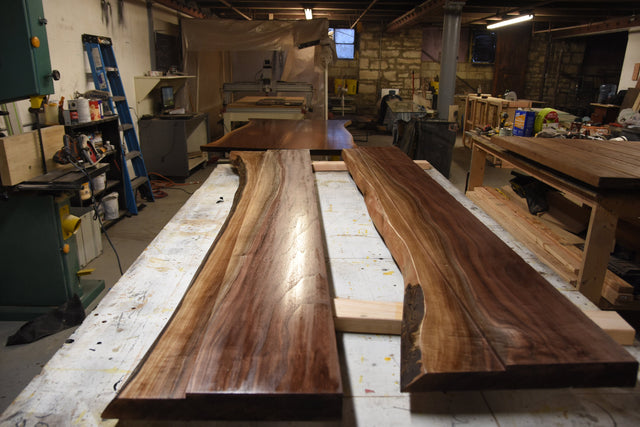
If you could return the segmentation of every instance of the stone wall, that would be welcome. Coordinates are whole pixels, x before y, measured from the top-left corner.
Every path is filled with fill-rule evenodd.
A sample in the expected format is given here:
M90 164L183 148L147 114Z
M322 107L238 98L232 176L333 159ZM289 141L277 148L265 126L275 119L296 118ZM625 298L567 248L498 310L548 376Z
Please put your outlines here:
M400 88L400 97L410 100L414 86L417 94L428 85L440 72L439 62L422 60L422 50L423 30L418 27L395 33L386 33L381 26L366 25L358 35L359 45L356 49L356 60L339 60L330 66L328 71L330 92L333 87L333 78L349 78L358 80L358 94L355 99L359 114L376 114L382 88ZM475 92L479 86L484 93L490 90L494 69L493 65L482 65L472 64L467 61L457 63L457 75L462 79L456 79L456 94Z
M584 61L586 44L585 38L577 38L569 40L562 40L550 41L547 34L537 34L532 39L529 54L524 98L539 100L546 105L569 112L577 112L585 103L579 91L580 82L582 78L582 65Z

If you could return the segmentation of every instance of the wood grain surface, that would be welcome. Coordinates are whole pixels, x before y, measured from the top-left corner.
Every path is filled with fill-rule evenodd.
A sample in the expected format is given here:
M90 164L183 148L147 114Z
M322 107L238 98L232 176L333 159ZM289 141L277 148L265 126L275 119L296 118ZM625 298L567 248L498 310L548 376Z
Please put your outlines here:
M314 154L337 153L344 149L355 148L352 136L345 127L350 121L340 120L296 120L274 119L252 119L248 124L229 133L214 142L201 146L202 151L241 150L294 149L310 149Z
M537 138L493 136L490 142L594 187L611 189L630 188L640 188L640 142L626 141L608 141L574 140L554 138Z
M634 386L639 364L620 347L438 184L395 147L361 148L343 151L343 157L355 181L363 194L372 218L403 274L405 289L402 332L401 387L404 391L618 385Z
M231 214L176 313L136 373L102 415L107 418L134 419L294 419L336 418L341 415L342 387L322 240L316 190L308 150L231 153L231 159L240 171L241 181Z

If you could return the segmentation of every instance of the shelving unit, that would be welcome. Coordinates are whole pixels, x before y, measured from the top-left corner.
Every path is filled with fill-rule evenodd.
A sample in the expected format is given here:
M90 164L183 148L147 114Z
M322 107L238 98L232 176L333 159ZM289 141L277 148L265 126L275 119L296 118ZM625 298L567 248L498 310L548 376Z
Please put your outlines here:
M147 114L152 115L155 113L154 108L154 103L160 102L159 92L159 88L163 86L171 86L174 91L174 96L177 96L179 91L184 87L188 79L196 77L194 76L163 76L159 77L145 76L135 76L134 80L136 100L136 110L139 117Z
M104 143L109 141L114 148L112 152L107 154L101 162L106 163L110 165L106 173L106 179L105 188L93 194L99 202L105 196L113 191L118 193L119 214L118 219L129 212L128 211L124 194L124 176L121 162L122 154L122 145L118 121L118 115L113 115L100 120L92 121L73 125L65 126L65 132L70 135L85 134L100 132ZM137 178L132 179L132 187L136 188L144 182L146 182L146 178ZM144 181L136 186L135 180L140 179ZM76 204L83 205L82 201Z
M494 97L486 94L478 95L469 94L466 99L464 123L462 142L467 147L471 147L472 143L471 138L467 135L466 131L472 131L477 127L483 128L488 125L495 128L499 126L500 122L500 116L503 111L508 113L509 116L508 121L513 122L516 109L521 108L529 108L542 106L542 102L524 99L512 101Z

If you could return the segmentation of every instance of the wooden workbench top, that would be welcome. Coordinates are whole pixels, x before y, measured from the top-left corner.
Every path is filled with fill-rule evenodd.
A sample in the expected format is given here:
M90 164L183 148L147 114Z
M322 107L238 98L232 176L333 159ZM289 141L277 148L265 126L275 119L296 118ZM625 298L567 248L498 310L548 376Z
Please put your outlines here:
M276 119L252 119L248 124L227 134L214 142L201 146L201 151L250 150L287 149L309 149L315 154L338 152L343 149L356 148L352 137L345 127L351 122L343 120L298 120Z
M626 141L611 141L577 140L554 138L511 137L492 136L491 142L505 149L594 187L602 189L640 189L640 142Z

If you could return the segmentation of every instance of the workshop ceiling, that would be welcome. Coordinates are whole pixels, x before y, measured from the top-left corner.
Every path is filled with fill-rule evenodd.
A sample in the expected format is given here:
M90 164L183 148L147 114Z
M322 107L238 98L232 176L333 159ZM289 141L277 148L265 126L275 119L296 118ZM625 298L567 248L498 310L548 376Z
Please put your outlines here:
M615 27L617 20L624 19L624 22L616 24L627 28L635 22L635 14L640 12L640 0L593 1L589 0L537 1L503 0L469 0L465 1L437 0L387 0L301 1L200 0L155 0L160 3L170 6L183 7L194 12L195 17L216 17L229 19L282 20L291 20L304 19L304 8L312 8L314 18L328 18L333 26L351 26L357 22L383 24L390 31L418 25L442 25L444 8L447 3L462 4L462 25L485 25L508 16L529 13L534 13L534 26L536 30L592 24L605 21L611 21Z

